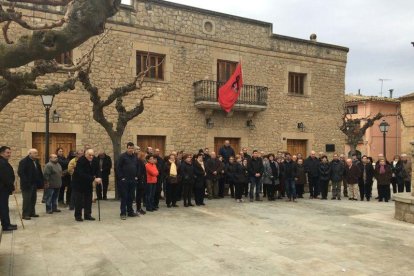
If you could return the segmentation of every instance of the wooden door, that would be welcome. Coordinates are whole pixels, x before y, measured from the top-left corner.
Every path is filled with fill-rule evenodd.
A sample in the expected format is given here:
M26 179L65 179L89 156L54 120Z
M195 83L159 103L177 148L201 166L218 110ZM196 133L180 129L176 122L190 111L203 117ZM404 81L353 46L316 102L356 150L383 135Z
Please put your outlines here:
M142 135L138 135L137 138L137 144L141 149L141 151L146 151L147 147L151 147L155 150L157 147L160 151L160 155L163 156L165 155L165 145L166 137L164 136L152 136Z
M305 158L307 155L307 140L294 140L288 139L287 142L287 151L292 155L297 155L299 152Z
M76 134L70 133L50 133L49 146L49 153L55 153L57 148L63 148L64 152L64 156L68 156L69 151L73 150L74 152L76 149ZM40 163L44 165L45 159L45 133L33 133L32 140L32 147L38 150Z
M228 140L229 140L231 146L235 152L236 155L239 154L240 150L240 138L231 138L219 137L215 137L214 140L214 150L218 156L219 150L222 146L223 146L225 141Z

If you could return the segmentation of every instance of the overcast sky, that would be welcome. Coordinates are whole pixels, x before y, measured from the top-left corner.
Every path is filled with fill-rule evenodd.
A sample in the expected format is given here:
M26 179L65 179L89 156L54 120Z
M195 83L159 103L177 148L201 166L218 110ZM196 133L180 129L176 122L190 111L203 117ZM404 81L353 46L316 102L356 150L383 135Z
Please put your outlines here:
M399 96L414 92L414 47L410 44L414 39L414 0L406 0L295 0L283 1L257 0L253 1L241 0L210 0L206 1L194 0L171 0L174 2L216 11L250 18L273 23L273 29L274 33L300 38L309 39L310 33L316 33L320 42L335 44L350 48L348 60L346 79L346 92L357 92L359 88L364 95L380 95L381 87L380 79L392 79L384 82L383 91L386 96L389 89L394 89L394 95Z

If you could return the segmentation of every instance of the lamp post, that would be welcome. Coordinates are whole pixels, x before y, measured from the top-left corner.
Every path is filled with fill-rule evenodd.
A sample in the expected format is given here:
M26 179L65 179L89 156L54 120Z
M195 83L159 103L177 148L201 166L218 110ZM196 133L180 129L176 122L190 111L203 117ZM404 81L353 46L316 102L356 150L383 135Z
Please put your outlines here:
M46 122L45 129L45 164L48 162L49 158L49 133L50 113L50 107L51 109L53 103L54 95L41 95L43 105L45 109Z
M384 157L386 160L386 134L388 131L390 126L384 119L379 126L380 130L383 134L383 151Z

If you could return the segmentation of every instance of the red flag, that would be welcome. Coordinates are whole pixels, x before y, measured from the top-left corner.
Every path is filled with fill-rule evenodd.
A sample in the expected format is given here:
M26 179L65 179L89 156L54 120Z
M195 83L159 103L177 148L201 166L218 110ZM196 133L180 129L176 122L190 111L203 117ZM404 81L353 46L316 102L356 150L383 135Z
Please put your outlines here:
M238 63L237 67L236 67L235 71L228 81L222 86L219 89L219 103L223 110L225 110L227 113L230 112L233 107L237 101L240 94L242 90L243 84L242 68L241 63Z

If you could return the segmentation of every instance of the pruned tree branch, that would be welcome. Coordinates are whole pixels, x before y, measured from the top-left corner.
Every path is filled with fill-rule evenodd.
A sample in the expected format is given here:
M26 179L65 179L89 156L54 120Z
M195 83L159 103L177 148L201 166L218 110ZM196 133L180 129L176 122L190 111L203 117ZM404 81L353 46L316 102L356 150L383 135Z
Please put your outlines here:
M143 84L145 80L146 75L154 68L158 67L164 62L164 58L160 63L152 66L148 65L148 61L149 59L147 56L147 61L146 70L143 71L138 74L133 80L133 81L123 86L113 89L112 88L113 91L107 99L107 100L103 102L103 106L108 106L114 102L116 100L121 97L127 96L130 92L141 89Z
M7 0L8 2L15 3L28 3L37 5L41 5L58 6L65 6L69 4L72 0Z
M68 4L67 11L64 19L54 23L30 28L35 29L32 34L20 37L14 44L0 43L0 69L14 68L19 67L35 60L51 60L57 55L77 47L91 37L100 34L104 31L105 25L107 18L111 17L119 10L120 0L75 0L67 2L59 1L35 1L23 0L17 2L32 3L37 2L34 4L52 2L56 5ZM27 28L31 25L25 25L23 21L19 21L19 13L15 12L12 17L7 11L2 10L0 14L0 21L5 22L14 21ZM60 29L48 29L61 25ZM7 28L2 32L7 34ZM36 29L41 28L41 30Z

